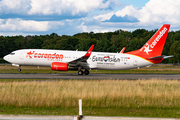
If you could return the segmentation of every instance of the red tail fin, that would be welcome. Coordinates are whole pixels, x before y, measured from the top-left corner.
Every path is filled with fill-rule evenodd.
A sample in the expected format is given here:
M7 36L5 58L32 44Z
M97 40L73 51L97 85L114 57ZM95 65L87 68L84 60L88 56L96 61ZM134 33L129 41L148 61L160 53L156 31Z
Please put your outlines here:
M149 39L148 42L140 49L135 51L127 52L127 54L131 54L139 56L144 58L148 58L152 57L161 56L164 46L168 33L170 26L169 24L165 24Z

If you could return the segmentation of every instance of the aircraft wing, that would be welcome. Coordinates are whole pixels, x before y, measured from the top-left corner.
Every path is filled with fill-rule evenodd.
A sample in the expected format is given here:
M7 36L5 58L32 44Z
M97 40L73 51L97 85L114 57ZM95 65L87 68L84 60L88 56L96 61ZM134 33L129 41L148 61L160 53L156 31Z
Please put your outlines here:
M79 67L85 69L91 69L89 67L89 63L88 65L87 60L90 56L94 47L94 45L92 45L89 49L85 55L79 58L69 62L68 63L70 67Z

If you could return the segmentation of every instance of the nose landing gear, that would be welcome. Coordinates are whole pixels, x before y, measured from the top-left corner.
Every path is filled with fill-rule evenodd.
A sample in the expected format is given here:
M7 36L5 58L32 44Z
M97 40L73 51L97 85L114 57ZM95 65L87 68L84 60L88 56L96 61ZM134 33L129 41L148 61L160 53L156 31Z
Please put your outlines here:
M21 66L19 66L18 71L19 73L21 70Z

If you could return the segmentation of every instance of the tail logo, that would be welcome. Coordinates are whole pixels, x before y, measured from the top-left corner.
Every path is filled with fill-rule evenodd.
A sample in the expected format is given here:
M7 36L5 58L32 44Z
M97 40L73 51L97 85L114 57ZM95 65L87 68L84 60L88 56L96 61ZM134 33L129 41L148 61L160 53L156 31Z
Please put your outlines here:
M156 38L151 42L153 43L150 43L150 46L147 42L145 46L140 49L140 51L142 51L144 47L144 52L148 53L146 54L149 55L149 52L153 51L153 49L162 37L166 32L168 30L165 26L163 29L164 30L159 31L159 33ZM151 49L150 50L150 48L151 48Z
M164 27L162 31L159 32L159 34L154 40L150 46L152 48L154 48L158 42L168 29L165 27Z
M148 46L143 48L145 48L144 51L145 52L146 52L148 56L149 54L149 52L153 51L149 49L149 44L147 42L146 46Z

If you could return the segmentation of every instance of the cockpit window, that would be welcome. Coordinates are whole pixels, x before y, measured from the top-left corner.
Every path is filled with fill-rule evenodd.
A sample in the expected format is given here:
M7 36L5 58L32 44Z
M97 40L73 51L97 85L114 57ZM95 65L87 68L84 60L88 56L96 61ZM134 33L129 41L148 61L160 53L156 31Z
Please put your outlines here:
M10 55L15 55L15 53L10 53Z

